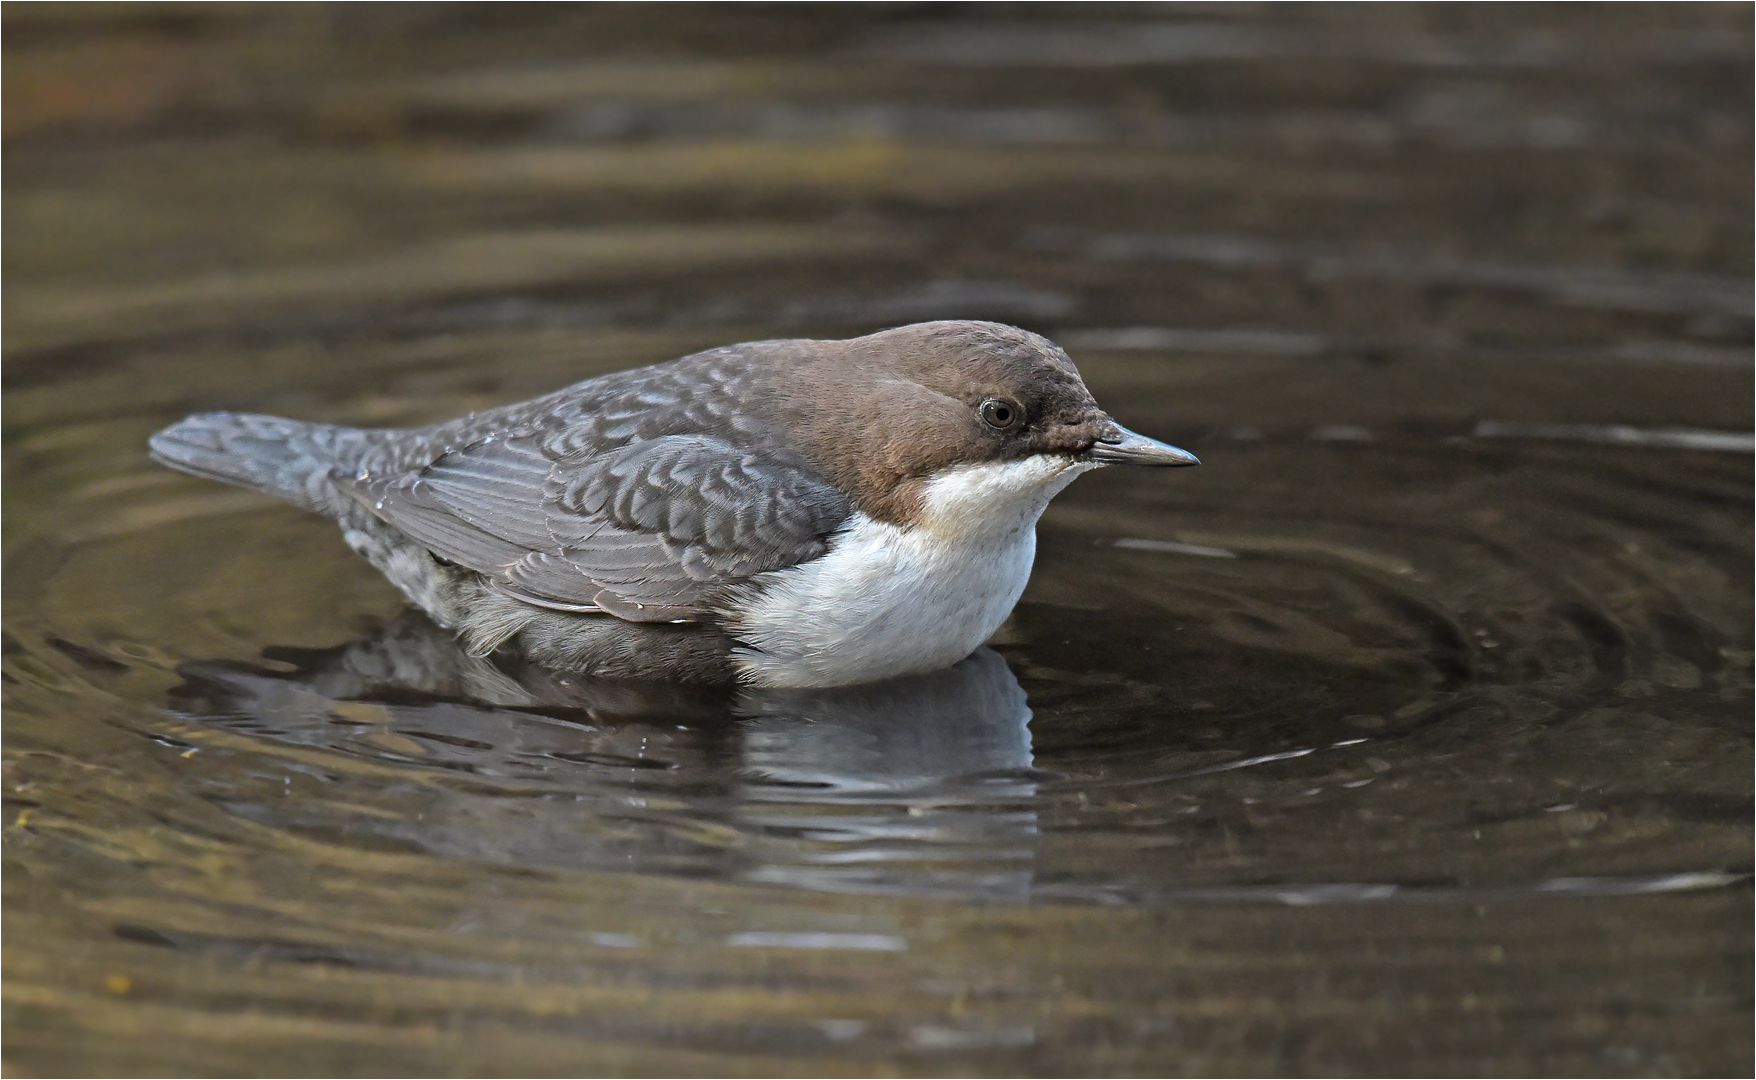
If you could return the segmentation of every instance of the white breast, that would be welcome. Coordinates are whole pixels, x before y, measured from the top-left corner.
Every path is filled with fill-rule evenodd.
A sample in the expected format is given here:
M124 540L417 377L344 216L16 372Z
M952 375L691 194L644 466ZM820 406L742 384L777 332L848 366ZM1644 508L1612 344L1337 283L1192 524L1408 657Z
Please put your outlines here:
M1042 455L1004 463L958 466L931 479L923 495L921 522L904 528L856 514L825 555L809 563L762 575L734 629L747 646L737 656L743 677L757 685L784 687L844 685L939 669L965 657L992 635L1017 601L1028 579L1034 555L1035 523L1051 498L1075 478L1095 465L1060 456Z

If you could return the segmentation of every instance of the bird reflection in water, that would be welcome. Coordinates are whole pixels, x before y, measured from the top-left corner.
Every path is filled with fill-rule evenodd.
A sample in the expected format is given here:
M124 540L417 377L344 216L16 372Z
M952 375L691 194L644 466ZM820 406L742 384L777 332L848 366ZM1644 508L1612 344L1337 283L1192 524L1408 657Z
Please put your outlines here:
M1040 774L1033 770L1027 697L1001 655L987 648L942 671L862 686L821 689L716 688L673 682L610 681L537 667L513 656L472 656L449 634L412 609L364 639L327 650L266 649L261 665L216 660L184 664L172 699L189 720L248 734L252 748L282 758L272 744L320 748L320 766L337 783L289 800L285 786L222 781L212 800L262 824L340 840L522 867L571 867L699 874L819 889L1021 897L1028 892Z

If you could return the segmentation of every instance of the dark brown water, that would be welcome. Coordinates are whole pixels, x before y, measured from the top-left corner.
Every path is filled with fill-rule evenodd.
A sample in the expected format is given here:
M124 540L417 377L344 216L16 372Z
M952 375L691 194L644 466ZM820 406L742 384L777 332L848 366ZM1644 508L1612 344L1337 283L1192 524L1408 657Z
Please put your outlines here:
M5 13L5 1058L12 1074L940 1075L1237 1074L1748 1075L1751 1059L1751 10L1746 6L1331 8L459 6L62 9L9 4ZM721 696L614 685L463 657L314 517L149 464L145 436L189 411L219 407L363 424L424 423L711 345L771 336L843 336L940 316L1005 319L1054 336L1119 420L1201 454L1200 470L1082 478L1050 508L1027 596L992 647L944 674L871 689Z

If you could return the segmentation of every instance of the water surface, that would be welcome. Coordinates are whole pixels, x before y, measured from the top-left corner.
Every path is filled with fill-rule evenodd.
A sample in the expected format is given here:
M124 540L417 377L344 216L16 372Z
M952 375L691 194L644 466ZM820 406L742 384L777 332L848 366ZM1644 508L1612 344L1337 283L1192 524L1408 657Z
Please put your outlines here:
M1750 1072L1751 591L1750 25L1748 9L1048 9L1002 19L910 8L824 12L599 7L501 14L412 7L7 13L5 323L6 1059L19 1074L1269 1074L1718 1075ZM1051 505L1030 589L993 644L948 672L866 689L731 694L594 680L464 655L308 514L151 465L144 438L186 412L217 407L361 424L425 423L716 344L775 336L841 336L942 316L1004 319L1055 337L1122 423L1196 451L1200 470L1092 474Z

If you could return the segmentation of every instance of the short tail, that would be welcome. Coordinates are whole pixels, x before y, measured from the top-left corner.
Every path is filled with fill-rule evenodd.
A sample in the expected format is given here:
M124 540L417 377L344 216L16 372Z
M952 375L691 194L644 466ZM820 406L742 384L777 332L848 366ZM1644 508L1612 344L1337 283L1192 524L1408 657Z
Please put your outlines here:
M359 429L310 423L270 416L220 412L194 415L157 433L148 441L152 457L161 463L196 476L222 481L280 497L307 509L333 514L337 499L342 498L329 477L333 469L351 469L369 445L369 434Z

